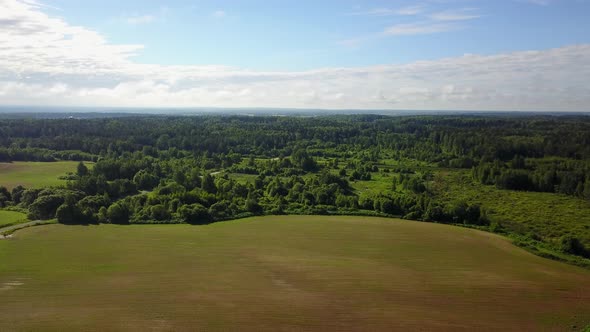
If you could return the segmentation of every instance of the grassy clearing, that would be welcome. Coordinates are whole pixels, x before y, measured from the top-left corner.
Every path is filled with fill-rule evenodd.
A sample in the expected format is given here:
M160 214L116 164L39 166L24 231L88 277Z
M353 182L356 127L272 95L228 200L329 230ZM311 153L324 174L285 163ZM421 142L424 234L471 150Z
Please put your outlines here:
M590 274L587 270L540 258L512 245L505 239L492 234L444 225L376 218L350 217L282 216L246 219L203 226L175 225L136 226L40 226L19 231L14 239L0 242L0 330L221 330L234 329L258 331L297 330L388 330L392 329L455 330L493 329L506 330L580 329L590 323Z
M27 220L27 218L25 214L19 212L11 211L0 210L0 228L2 227L6 227L12 225L28 221Z
M65 175L69 172L75 172L78 162L70 161L62 161L58 162L22 162L0 163L0 186L4 186L11 189L19 185L29 188L39 188L51 186L55 186L65 184L65 180L60 180L59 177Z
M228 176L232 179L236 180L238 183L247 184L254 184L257 175L246 174L236 173L228 173Z
M386 193L392 191L392 173L380 173L372 172L370 181L355 181L351 182L351 186L356 190L359 195L364 194L373 194Z
M570 196L548 193L501 190L491 186L485 186L470 179L469 171L461 170L445 170L439 172L434 184L436 192L445 201L464 200L470 203L478 203L488 211L491 218L502 222L509 227L516 228L521 234L532 232L549 240L554 240L564 235L569 234L579 238L585 245L590 246L590 202Z

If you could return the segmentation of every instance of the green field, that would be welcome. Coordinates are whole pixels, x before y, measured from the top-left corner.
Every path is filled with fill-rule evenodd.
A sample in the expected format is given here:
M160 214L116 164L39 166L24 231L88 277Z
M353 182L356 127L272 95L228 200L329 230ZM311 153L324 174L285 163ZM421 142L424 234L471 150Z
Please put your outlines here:
M0 228L6 226L13 225L18 223L27 221L27 216L24 214L19 212L9 211L0 210Z
M548 241L555 241L564 235L571 235L577 237L588 246L590 246L590 202L575 197L550 193L503 190L498 189L494 186L486 186L472 180L467 170L445 170L439 172L434 184L435 190L440 196L443 201L465 200L470 203L479 204L486 209L493 220L501 221L506 226L515 229L520 233L532 232Z
M0 185L5 187L11 189L19 185L29 188L40 188L65 184L65 180L60 180L59 177L65 175L69 172L75 172L78 162L70 161L62 161L58 162L22 162L0 163Z
M416 330L579 330L590 323L590 271L538 257L512 245L505 239L490 233L437 224L375 218L351 217L282 216L253 218L201 226L177 225L133 226L74 226L52 225L29 228L18 232L13 239L0 241L0 330L215 330L288 331L301 330L335 331Z

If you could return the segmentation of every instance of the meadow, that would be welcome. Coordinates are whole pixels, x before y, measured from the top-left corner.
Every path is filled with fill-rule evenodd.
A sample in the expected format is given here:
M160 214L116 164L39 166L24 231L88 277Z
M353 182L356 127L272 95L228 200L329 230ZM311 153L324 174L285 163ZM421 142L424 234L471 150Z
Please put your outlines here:
M78 162L72 161L44 162L20 162L17 161L9 163L0 163L0 185L9 189L9 190L19 185L29 188L42 188L52 186L62 185L67 182L60 179L59 176L64 176L69 172L75 172Z
M447 202L463 200L473 204L479 204L485 209L492 220L502 223L505 227L522 234L528 234L532 236L550 239L557 239L562 236L567 235L577 236L586 246L590 246L590 201L574 197L550 193L524 191L502 190L490 185L483 185L473 180L468 170L446 170L439 170L433 184L435 192L442 201Z
M0 228L5 227L27 221L27 216L23 213L12 211L10 211L0 210Z
M361 331L418 330L580 330L590 323L590 271L542 258L514 246L500 236L475 230L438 224L365 217L273 216L251 218L201 226L179 225L124 226L120 225L78 226L51 225L34 227L17 232L12 240L0 240L0 330L225 330L229 328L249 331L335 330Z

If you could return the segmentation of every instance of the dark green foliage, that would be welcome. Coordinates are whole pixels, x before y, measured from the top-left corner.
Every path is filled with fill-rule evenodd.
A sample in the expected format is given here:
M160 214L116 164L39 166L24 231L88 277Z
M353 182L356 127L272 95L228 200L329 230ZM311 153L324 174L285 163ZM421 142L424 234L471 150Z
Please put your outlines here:
M65 199L62 195L53 194L51 195L46 195L38 197L29 207L29 219L36 220L36 219L45 220L51 219L55 218L56 210L64 203Z
M65 224L74 224L90 222L88 221L90 220L82 218L84 217L81 211L75 203L71 201L66 200L66 202L59 207L56 211L56 217L59 222Z
M568 235L566 235L560 239L560 248L563 252L583 257L590 258L590 251L580 242L578 238Z
M21 185L14 187L11 192L11 197L15 205L16 204L20 204L22 199L23 194L25 190L26 189L22 186Z
M110 206L107 210L107 214L106 215L108 219L111 223L118 224L125 224L129 223L130 215L129 208L125 202L116 202Z
M133 177L133 181L138 189L141 190L150 190L157 186L159 182L159 181L158 177L154 175L147 172L147 171L143 169L136 173L137 174Z
M215 193L217 189L214 182L213 177L208 173L204 175L202 180L201 187L206 192L214 194Z
M171 217L171 215L164 205L160 204L156 204L158 205L151 206L150 210L151 218L158 221L169 220Z
M11 192L8 191L8 189L2 186L0 186L0 208L4 207L12 201L12 196Z
M183 221L190 224L205 224L210 222L211 220L208 209L201 204L195 203L196 204L184 205L178 210L178 212Z
M317 169L317 164L314 159L310 156L309 155L306 150L302 149L298 149L291 155L292 161L293 159L293 164L302 169L302 170L307 172L314 171Z
M88 169L82 161L81 160L77 166L77 175L80 176L86 176L88 173Z

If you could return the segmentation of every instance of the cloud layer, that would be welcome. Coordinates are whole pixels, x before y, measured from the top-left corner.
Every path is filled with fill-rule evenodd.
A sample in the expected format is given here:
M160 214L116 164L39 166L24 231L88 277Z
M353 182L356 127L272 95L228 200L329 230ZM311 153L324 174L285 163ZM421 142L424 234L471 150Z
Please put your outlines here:
M553 49L494 55L474 55L397 65L388 65L357 68L332 68L295 72L273 72L255 71L223 66L171 66L140 64L133 61L133 55L142 49L142 45L113 45L98 33L82 27L70 25L62 19L45 15L42 6L33 1L0 0L0 105L54 105L160 107L282 107L350 109L418 109L489 110L587 110L590 103L590 86L586 80L590 75L590 45L576 45ZM400 27L391 33L403 33Z

